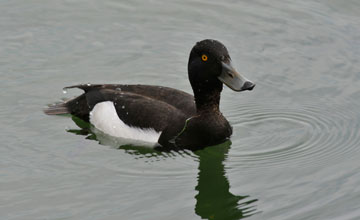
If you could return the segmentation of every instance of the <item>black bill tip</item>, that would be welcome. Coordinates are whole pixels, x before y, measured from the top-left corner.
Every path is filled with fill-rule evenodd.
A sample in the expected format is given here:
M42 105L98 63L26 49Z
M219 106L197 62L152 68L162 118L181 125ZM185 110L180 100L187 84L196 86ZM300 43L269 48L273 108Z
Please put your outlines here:
M241 91L242 90L250 90L250 91L254 88L256 84L254 84L254 83L250 81L246 81L242 87Z

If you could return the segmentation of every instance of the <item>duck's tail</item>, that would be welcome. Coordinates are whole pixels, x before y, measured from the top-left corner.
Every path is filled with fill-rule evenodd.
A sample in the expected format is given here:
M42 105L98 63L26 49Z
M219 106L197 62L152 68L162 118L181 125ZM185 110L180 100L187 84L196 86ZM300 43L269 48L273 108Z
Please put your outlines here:
M43 110L45 114L50 115L55 115L70 114L70 111L67 105L67 102L60 102L62 103L57 103L50 105L46 108Z

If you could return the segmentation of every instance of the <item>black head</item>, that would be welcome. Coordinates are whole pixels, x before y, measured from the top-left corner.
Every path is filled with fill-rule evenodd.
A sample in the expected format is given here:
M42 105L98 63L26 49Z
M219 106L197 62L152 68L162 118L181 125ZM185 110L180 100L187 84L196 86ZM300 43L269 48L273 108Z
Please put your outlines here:
M215 40L207 39L196 43L196 45L192 48L189 59L188 68L189 79L196 96L197 91L205 90L210 91L214 90L221 91L223 83L235 91L253 90L255 84L248 80L242 76L235 70L231 64L231 59L229 54L226 48L223 44Z

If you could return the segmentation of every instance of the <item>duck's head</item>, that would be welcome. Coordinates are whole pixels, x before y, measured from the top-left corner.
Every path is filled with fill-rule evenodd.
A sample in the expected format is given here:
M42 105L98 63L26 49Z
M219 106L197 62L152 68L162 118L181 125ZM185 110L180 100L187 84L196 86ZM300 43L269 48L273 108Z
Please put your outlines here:
M222 90L223 83L233 90L236 91L252 90L255 86L255 84L247 79L238 72L235 69L232 65L231 59L229 54L226 48L223 44L215 40L207 39L199 42L192 48L189 59L188 68L189 79L195 94L200 90L200 91L204 89L210 91L208 90L218 89Z

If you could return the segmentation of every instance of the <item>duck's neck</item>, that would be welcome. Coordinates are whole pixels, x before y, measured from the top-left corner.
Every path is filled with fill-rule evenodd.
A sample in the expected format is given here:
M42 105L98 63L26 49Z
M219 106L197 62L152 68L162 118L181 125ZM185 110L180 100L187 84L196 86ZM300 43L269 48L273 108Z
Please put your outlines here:
M193 88L194 95L196 106L197 112L200 113L206 112L210 111L219 112L220 95L221 95L222 88L222 84L215 87L202 86L200 85L196 86L196 88Z

